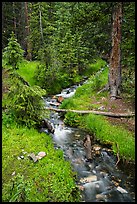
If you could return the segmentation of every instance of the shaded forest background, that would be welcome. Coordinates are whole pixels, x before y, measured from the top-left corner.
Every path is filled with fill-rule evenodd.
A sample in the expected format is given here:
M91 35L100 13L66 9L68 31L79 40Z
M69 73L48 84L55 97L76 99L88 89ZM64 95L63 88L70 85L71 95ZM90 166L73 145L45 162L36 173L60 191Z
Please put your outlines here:
M112 29L112 15L115 4L115 2L42 2L2 2L2 48L6 48L11 32L13 31L24 52L24 57L28 60L36 60L41 61L41 64L39 65L35 74L35 78L39 86L45 89L50 93L59 91L62 88L79 81L79 77L86 73L91 63L95 61L98 57L106 60L108 64L111 51L112 43L111 35ZM134 101L135 95L135 69L135 2L123 2L122 37L121 52L122 50L122 58L121 62L122 66L122 81L121 90Z

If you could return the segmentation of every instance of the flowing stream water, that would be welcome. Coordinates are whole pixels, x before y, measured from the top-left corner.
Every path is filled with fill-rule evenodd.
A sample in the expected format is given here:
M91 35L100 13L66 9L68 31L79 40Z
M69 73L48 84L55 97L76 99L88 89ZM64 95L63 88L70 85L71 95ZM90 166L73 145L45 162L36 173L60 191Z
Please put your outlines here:
M59 148L63 150L65 159L70 161L73 169L78 174L76 183L81 191L82 201L85 202L135 202L134 183L129 181L127 176L122 170L118 169L116 165L117 159L112 153L110 149L98 143L94 144L94 149L96 153L91 161L87 160L86 155L85 148L83 145L83 140L87 133L87 132L78 128L67 127L64 123L63 119L59 113L51 111L50 114L50 121L55 129L53 134L50 133L53 139L54 145L57 150ZM71 97L75 92L78 85L65 89L59 94L55 96L61 96L65 98ZM57 108L57 101L51 97L44 98L47 107L51 106ZM44 127L41 131L48 132Z

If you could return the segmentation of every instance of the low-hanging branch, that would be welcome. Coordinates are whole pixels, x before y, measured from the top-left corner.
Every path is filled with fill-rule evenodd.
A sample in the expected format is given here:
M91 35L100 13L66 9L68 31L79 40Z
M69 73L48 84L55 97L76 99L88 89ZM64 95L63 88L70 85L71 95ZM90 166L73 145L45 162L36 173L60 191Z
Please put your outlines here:
M102 115L112 117L131 117L135 116L135 113L130 112L132 113L120 113L106 112L101 111L87 110L77 110L63 109L59 109L50 107L46 107L46 109L51 110L58 112L66 112L64 113L69 112L71 112L83 114L87 114L92 113L98 115Z

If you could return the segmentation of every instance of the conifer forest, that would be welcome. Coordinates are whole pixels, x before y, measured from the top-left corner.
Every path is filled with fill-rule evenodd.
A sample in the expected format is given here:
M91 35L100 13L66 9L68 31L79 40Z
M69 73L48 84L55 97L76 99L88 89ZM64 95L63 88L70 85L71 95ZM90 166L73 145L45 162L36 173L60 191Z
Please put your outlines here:
M128 2L123 2L2 2L2 202L126 202L135 202L135 2Z

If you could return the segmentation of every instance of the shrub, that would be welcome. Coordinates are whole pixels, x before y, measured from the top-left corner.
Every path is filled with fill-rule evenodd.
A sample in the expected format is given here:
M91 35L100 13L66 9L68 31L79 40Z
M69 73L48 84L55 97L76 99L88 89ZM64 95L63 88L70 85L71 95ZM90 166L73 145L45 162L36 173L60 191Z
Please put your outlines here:
M6 102L6 106L12 115L14 115L14 117L17 123L24 124L28 126L28 127L33 126L34 126L39 123L39 121L43 118L45 113L44 110L44 102L42 98L42 96L46 94L46 91L42 89L38 86L29 86L25 84L20 80L19 79L17 74L13 73L12 74L12 80L9 92L6 99L5 98L3 106Z
M78 126L80 122L80 118L79 114L70 112L68 112L65 116L64 122L66 123L64 124L68 124L73 127L74 125L74 127Z

